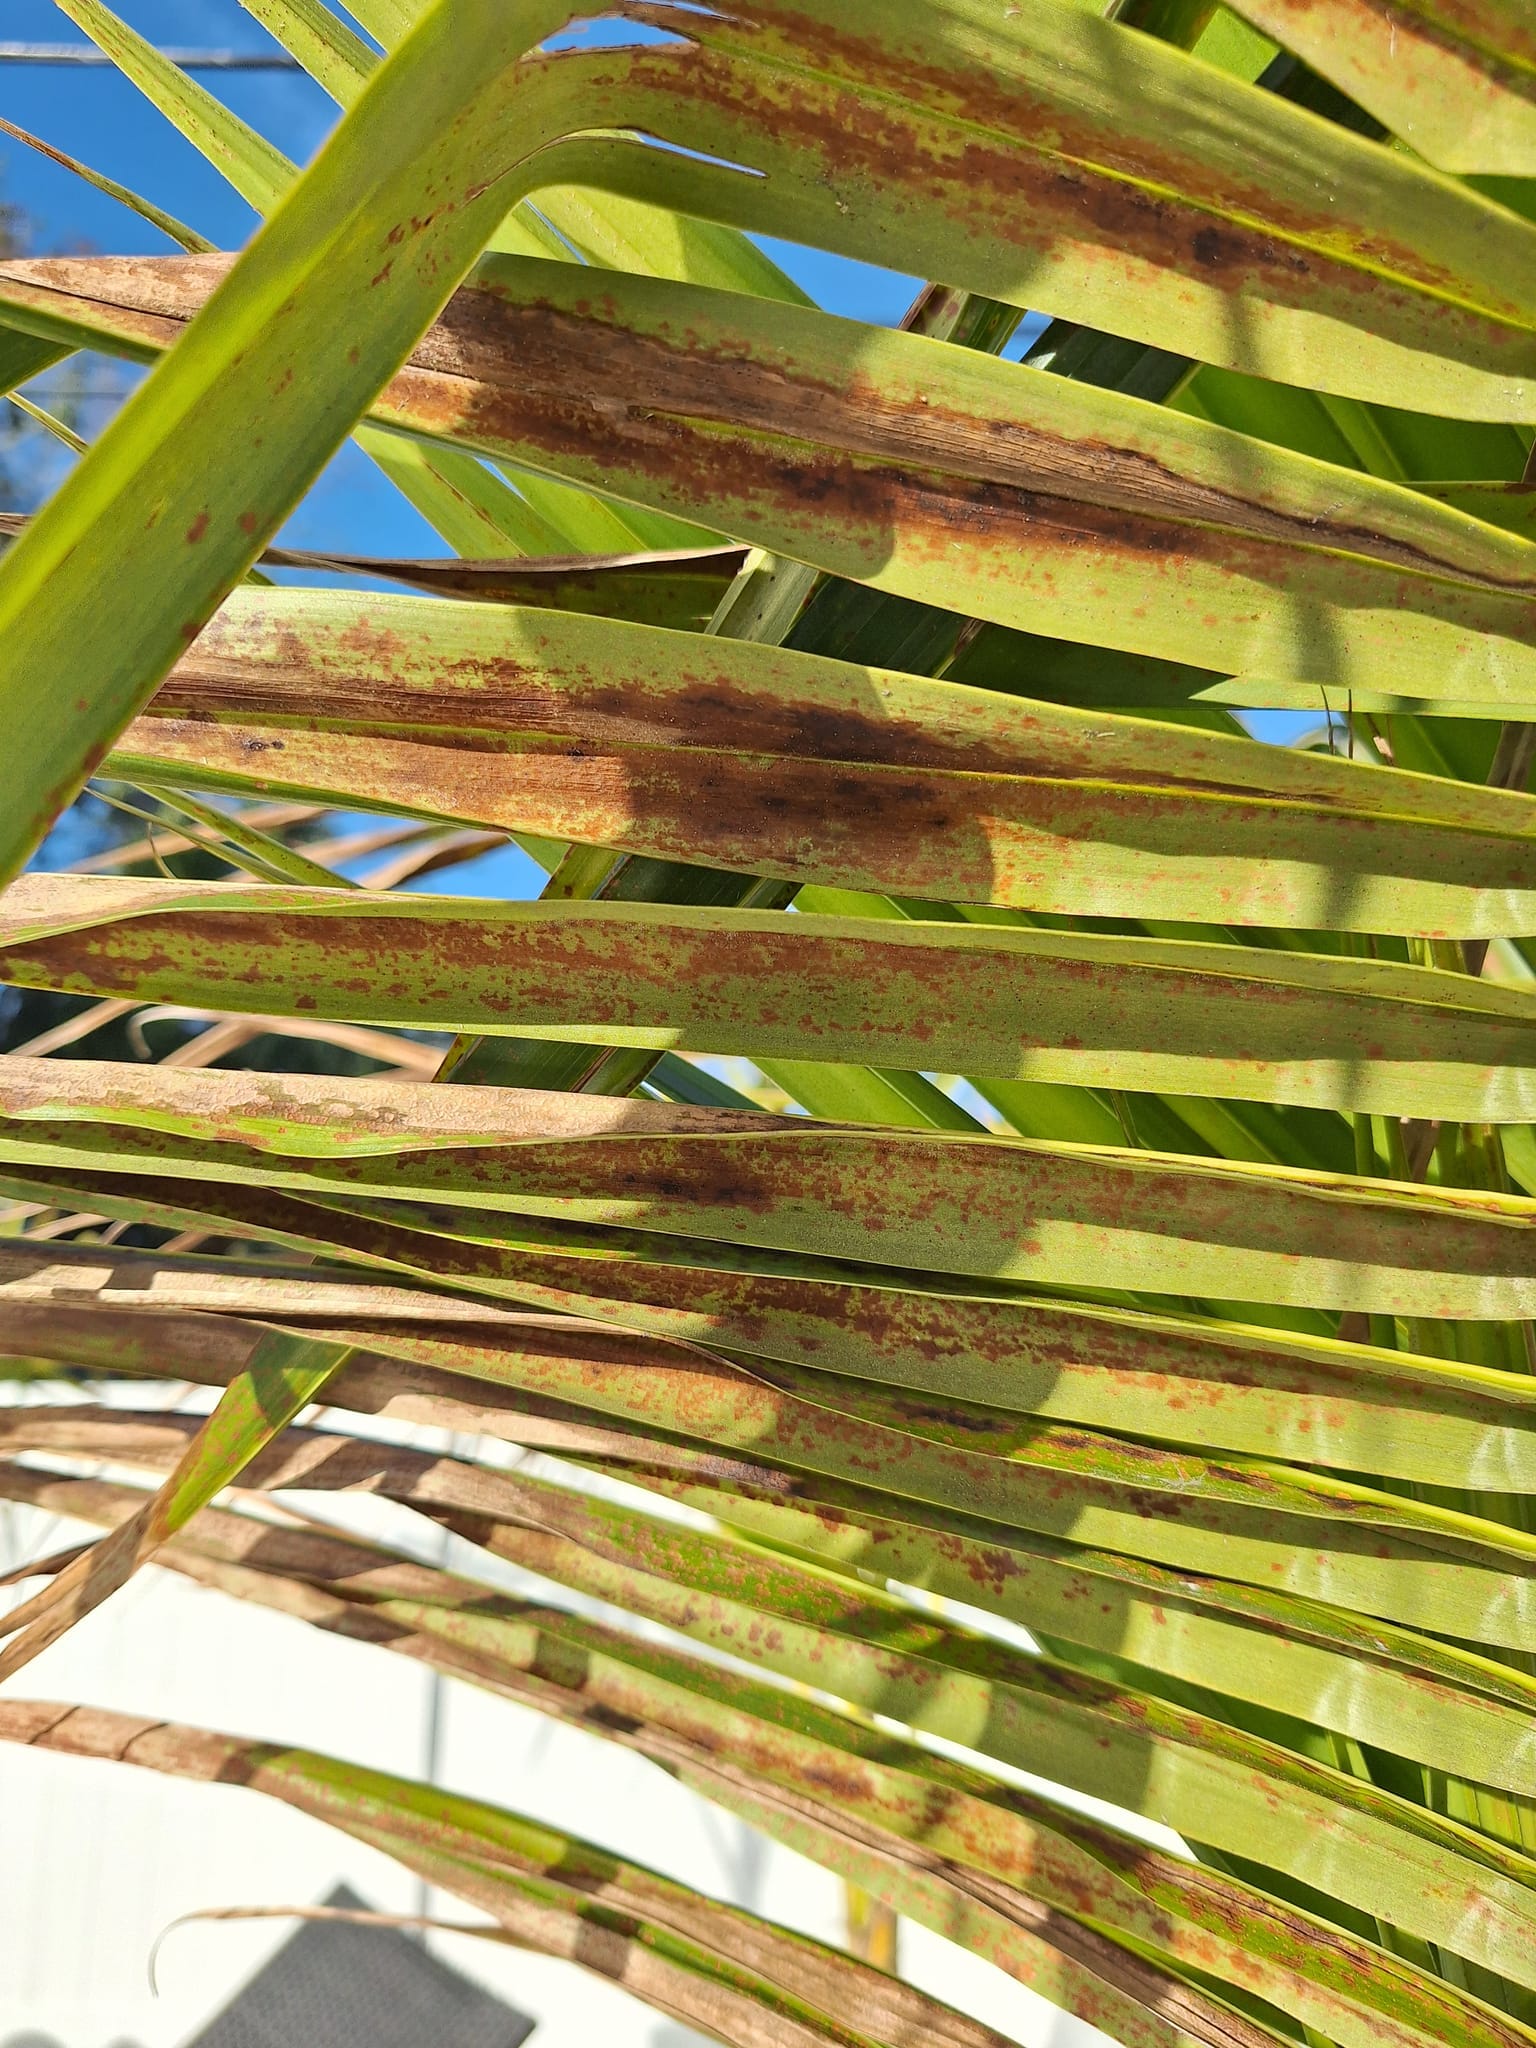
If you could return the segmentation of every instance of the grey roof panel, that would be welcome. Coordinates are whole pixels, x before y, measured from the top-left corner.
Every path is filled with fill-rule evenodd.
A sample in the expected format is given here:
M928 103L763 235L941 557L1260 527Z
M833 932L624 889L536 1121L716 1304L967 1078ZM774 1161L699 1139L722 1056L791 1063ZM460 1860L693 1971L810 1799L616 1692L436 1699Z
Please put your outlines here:
M520 2048L536 2023L445 1963L404 1930L344 1922L306 1922L186 2048ZM327 1906L366 1910L365 1901L341 1885L324 1902Z

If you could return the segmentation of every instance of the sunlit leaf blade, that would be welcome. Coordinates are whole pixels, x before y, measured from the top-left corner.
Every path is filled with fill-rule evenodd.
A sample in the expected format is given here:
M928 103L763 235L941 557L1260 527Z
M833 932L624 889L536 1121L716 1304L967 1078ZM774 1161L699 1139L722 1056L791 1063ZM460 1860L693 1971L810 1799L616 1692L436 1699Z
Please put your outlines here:
M428 0L247 0L343 114L307 173L99 0L65 10L266 223L248 253L0 261L0 388L79 349L163 362L40 517L0 516L10 873L84 762L106 768L40 860L0 901L0 1377L0 1503L108 1532L18 1556L2 1675L141 1560L618 1745L852 1886L848 1937L899 1970L897 1915L926 1924L1132 2048L1532 2048L1536 2018L1536 1058L1536 574L1536 203L1522 154L1535 74L1506 1L1253 0L1249 18L1193 0L887 0L624 1L603 23ZM313 1756L14 1703L0 1733L257 1783L490 1912L493 1937L581 1958L731 2048L1001 2048L921 1995L518 1816ZM463 560L382 557L334 491L305 500L314 551L259 550L348 433ZM778 252L845 307L911 298L896 331L822 314L774 263ZM78 427L61 382L26 403Z
M0 1679L12 1676L114 1592L224 1487L232 1483L259 1450L312 1400L348 1355L347 1348L271 1331L256 1344L247 1362L229 1384L214 1411L191 1440L161 1490L130 1519L64 1569L45 1589L5 1613L2 1632L11 1639L0 1651Z
M215 96L100 0L57 0L62 12L85 32L166 118L174 123L251 205L264 213L294 179L294 166L270 141L232 113Z
M1238 1097L1395 1114L1521 1122L1536 1108L1536 994L1439 970L1343 957L994 926L577 901L517 902L116 878L34 875L15 883L0 906L0 974L7 982L87 994L424 1028L786 1059L853 1060L889 1068Z
M1278 377L1484 417L1529 409L1532 232L1521 220L1408 162L1081 9L1051 6L1005 17L977 0L944 8L892 0L873 34L824 0L762 1L740 17L665 6L626 6L628 17L665 26L673 39L614 52L570 51L545 67L559 114L529 183L604 185L638 198L908 269L1125 334ZM871 174L898 160L916 165L899 228L882 218ZM612 132L641 129L697 155L651 150ZM1232 318L1230 292L1245 284L1245 318Z
M1202 1573L1214 1572L1406 1624L1514 1648L1530 1625L1530 1544L1503 1526L1404 1503L1401 1498L1280 1466L1194 1457L1115 1438L1039 1426L986 1436L987 1418L967 1416L963 1404L870 1399L854 1386L814 1374L743 1374L720 1363L623 1340L519 1324L453 1336L381 1334L327 1321L316 1330L333 1342L373 1341L391 1355L486 1383L460 1393L463 1423L707 1485L727 1479L783 1497L851 1506L854 1514L914 1521L977 1543L1008 1546L1016 1529ZM200 1377L220 1381L258 1333L193 1325L128 1329L128 1361L138 1341L166 1343ZM60 1324L23 1310L18 1325L44 1353L68 1339L93 1354L121 1329L121 1318ZM96 1443L90 1415L49 1422L49 1444ZM24 1410L5 1430L12 1442L35 1442L36 1425ZM398 1363L374 1387L400 1388ZM522 1420L493 1420L498 1403ZM340 1406L349 1401L345 1380L332 1393Z
M1117 1799L1127 1807L1330 1889L1345 1888L1381 1916L1412 1925L1422 1897L1461 1898L1463 1919L1499 1901L1518 1919L1525 1862L1266 1742L1224 1731L1219 1724L915 1617L896 1600L770 1557L515 1476L488 1488L485 1513L466 1512L446 1502L434 1515L455 1534L522 1569L705 1642L717 1650L981 1753ZM489 1650L524 1618L524 1604L335 1539L280 1536L226 1518L200 1523L191 1547L216 1559L281 1570L405 1620L418 1602L456 1614L451 1640ZM0 1491L91 1520L132 1507L133 1491L0 1469ZM278 1465L265 1482L323 1488L332 1482L322 1439L298 1471Z
M749 237L671 210L589 189L557 187L539 190L537 209L523 200L499 226L490 247L513 253L573 254L595 265L707 284L799 304L812 302ZM242 0L340 105L353 104L379 58L317 0ZM424 10L420 0L398 5L387 1L353 11L387 51L395 49Z
M1310 63L1426 157L1447 171L1527 177L1536 172L1536 38L1521 8L1509 0L1465 0L1455 6L1359 0L1237 0L1240 12Z
M14 873L114 735L275 529L433 316L496 222L505 87L520 33L531 43L565 19L560 6L524 0L515 13L472 21L456 0L439 0L260 235L189 340L129 404L0 566L11 799L0 843L0 872ZM118 573L103 583L82 540L89 531L98 546L111 534ZM349 312L365 294L372 318L356 342L337 347ZM202 454L210 439L226 451L215 483ZM453 204L420 211L427 187L452 196ZM54 718L54 705L77 706L69 721Z
M1091 326L1325 389L1389 395L1352 381L1371 353L1350 328L1368 327L1389 361L1392 399L1477 418L1496 414L1494 403L1459 404L1455 389L1474 352L1441 342L1456 371L1418 383L1409 336L1458 325L1448 306L1424 303L1445 287L1447 257L1462 264L1519 233L1509 216L1472 221L1465 191L1336 127L1078 7L1049 6L1000 15L983 0L960 0L937 11L911 0L883 9L876 34L849 22L836 0L787 0L728 16L661 6L646 12L702 49L699 58L639 49L621 75L624 105L640 82L684 70L700 123L676 139L765 174L752 183L712 166L689 178L661 160L611 167L623 145L595 153L608 174L681 205L713 203L742 224L801 234L879 262L897 245L914 268L996 297L1040 306ZM854 186L840 209L831 179L817 191L818 154L837 171L870 170L910 151L924 164L936 204L906 206L898 226ZM1514 301L1516 273L1492 269L1462 284L1466 305ZM765 112L766 146L735 148L741 109ZM885 86L879 110L848 103L850 86ZM604 66L587 56L583 83L600 106ZM813 67L824 95L819 109L804 84Z
M325 0L241 0L241 4L294 56L315 81L327 87L338 100L354 96L380 61L377 52L335 14ZM344 85L353 89L347 94L337 88Z
M349 880L246 819L206 803L184 790L164 788L148 777L138 785L144 794L176 816L202 828L205 838L220 846L233 865L268 881L286 881L329 888L353 886Z
M71 0L71 14L151 102L263 218L273 211L299 177L298 168L264 136L98 0ZM436 531L461 553L546 552L563 546L601 545L600 540L579 540L551 526L498 475L461 451L418 449L365 424L357 429L356 440ZM296 25L292 6L276 10L311 67L322 52L328 60L316 69L329 90L344 78L346 103L355 101L379 60L322 8L308 6ZM503 245L524 253L564 256L564 248L553 234L528 232L537 225L523 217ZM580 494L565 492L565 496L580 505ZM428 10L412 8L413 22Z
M746 1484L700 1482L653 1470L647 1486L714 1514L759 1541L846 1572L888 1576L1101 1654L1351 1735L1443 1768L1519 1791L1530 1774L1531 1681L1509 1667L1379 1621L1369 1623L1298 1594L1158 1566L1114 1551L998 1531L957 1538L915 1518L884 1512L877 1494L800 1504Z
M721 1245L713 1262L730 1267L753 1249L991 1279L1093 1287L1107 1271L1158 1290L1427 1316L1528 1315L1536 1286L1529 1198L1147 1153L913 1131L876 1131L709 1110L514 1091L437 1092L408 1082L354 1082L344 1103L325 1082L298 1076L240 1076L15 1059L0 1071L4 1157L15 1164L164 1175L307 1194L390 1200L403 1220L472 1238L491 1227L533 1246L568 1227L637 1230ZM401 1103L416 1112L401 1138Z
M23 128L0 116L0 130L68 170L107 196L120 202L190 253L210 251L216 246L175 217L142 196Z
M108 766L129 780L178 779L231 790L354 801L778 877L1051 912L1468 935L1523 926L1536 916L1536 806L1530 799L1255 745L1244 739L1040 705L730 640L669 635L576 616L314 593L235 593L122 741Z
M1525 1376L1318 1338L1038 1298L946 1292L930 1276L881 1274L875 1283L829 1278L812 1269L775 1276L665 1265L628 1241L623 1262L572 1254L569 1291L545 1287L546 1303L657 1337L704 1343L730 1354L805 1365L992 1409L1117 1431L1133 1403L1143 1433L1163 1440L1343 1470L1515 1492L1536 1491L1532 1384ZM476 1323L495 1327L508 1308L432 1293L413 1294L362 1274L320 1281L227 1261L188 1270L145 1254L118 1253L110 1265L85 1248L0 1246L0 1296L39 1351L77 1341L138 1343L133 1322L78 1327L64 1311L86 1298L123 1309L161 1306L282 1317L390 1318L396 1324L435 1325L435 1341L448 1341L451 1322L472 1345ZM346 1249L345 1217L337 1216L337 1249ZM180 1342L173 1325L159 1339Z
M1257 1992L1282 2007L1348 2041L1382 2037L1372 2029L1476 2039L1502 2023L1401 1963L1242 1886L1223 1882L1023 1793L1003 1790L974 1770L941 1761L910 1744L680 1655L546 1609L499 1633L410 1600L383 1617L468 1652L470 1666L489 1649L492 1675L516 1695L525 1671L545 1699L547 1687L577 1692L602 1721L654 1722L729 1758L753 1779L775 1784L857 1820L872 1816L883 1830L1145 1943L1157 1954Z
M676 513L707 496L723 531L842 576L1006 625L1250 676L1466 701L1529 704L1536 693L1527 652L1536 546L1410 492L1140 401L930 341L668 282L612 276L598 305L572 265L497 258L453 302L374 413L401 428L458 441ZM0 299L13 319L71 343L89 337L139 353L166 346L222 274L217 258L51 260L0 266Z
M1417 487L1421 493L1482 520L1528 538L1536 531L1536 485L1524 482L1490 479L1466 481L1423 481Z
M1164 1974L1151 1959L1121 1948L1098 1930L1023 1894L1008 1898L958 1867L870 1834L837 1814L807 1811L806 1803L706 1761L673 1765L678 1780L773 1839L829 1868L898 1914L947 1937L991 1962L1059 2008L1088 2022L1130 2048L1152 2048L1168 2042L1250 2042L1265 2038L1252 2017L1223 2011L1203 1988Z
M1154 1671L1289 1711L1436 1765L1518 1790L1531 1784L1530 1683L1514 1671L1380 1623L1368 1624L1275 1590L1170 1573L1132 1558L1021 1534L965 1537L938 1534L867 1491L862 1504L835 1506L825 1496L811 1509L713 1481L652 1472L646 1481L739 1524L780 1550L817 1557L834 1570L864 1567L959 1598L1066 1641L1110 1651ZM256 1331L225 1313L217 1319L145 1307L145 1277L130 1272L114 1313L80 1304L87 1273L78 1259L65 1268L66 1297L42 1313L7 1290L12 1341L42 1355L158 1373L170 1364L190 1378L221 1386L260 1339ZM560 1422L551 1403L359 1350L327 1389L331 1406L604 1456L599 1422ZM173 1458L189 1425L78 1409L50 1415L33 1410L10 1419L6 1440L17 1448L105 1453L135 1461ZM270 1275L261 1292L278 1311L303 1320L348 1306L397 1324L403 1304L396 1289ZM443 1503L433 1460L409 1451L391 1454L387 1481L373 1450L367 1470L406 1500ZM173 1282L206 1308L251 1298L204 1270L183 1273ZM275 1464L269 1457L254 1475L273 1485L316 1464L292 1434ZM317 1446L331 1483L346 1483L357 1464L341 1442ZM474 1323L477 1311L428 1298L425 1305ZM483 1513L489 1497L478 1480L461 1501ZM390 1342L376 1319L369 1342ZM657 1440L647 1455L663 1460L666 1447Z

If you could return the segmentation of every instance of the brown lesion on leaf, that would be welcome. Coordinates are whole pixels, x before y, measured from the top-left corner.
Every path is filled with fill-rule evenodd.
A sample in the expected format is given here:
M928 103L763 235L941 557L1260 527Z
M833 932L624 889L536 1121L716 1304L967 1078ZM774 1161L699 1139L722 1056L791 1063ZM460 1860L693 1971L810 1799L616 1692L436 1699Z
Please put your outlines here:
M652 125L666 133L671 105L682 92L758 142L754 167L821 165L821 184L853 201L882 184L891 161L919 166L929 194L953 215L956 231L1016 248L1021 269L1038 265L1042 254L1074 246L1079 264L1136 262L1254 289L1278 304L1315 311L1321 295L1337 309L1370 295L1378 329L1402 313L1422 321L1429 292L1449 319L1464 315L1467 284L1408 242L1362 220L1346 246L1329 208L1296 191L1283 200L1258 162L1249 176L1233 161L1215 191L1212 164L1184 144L1181 122L1103 125L1074 105L1070 65L1062 73L1047 54L1026 57L1024 71L943 57L894 56L887 38L862 34L847 17L774 9L772 24L702 18L693 29L699 48L630 51L621 75L604 81L610 112L650 104ZM1483 309L1489 336L1529 333L1529 309L1507 300ZM1096 25L1105 69L1126 30ZM1091 75L1076 91L1091 98L1099 79Z
M1228 563L1236 546L1256 548L1255 571L1274 577L1271 544L1356 557L1495 594L1536 598L1531 580L1439 554L1412 539L1291 512L1173 470L1142 450L968 415L944 404L897 396L861 376L753 359L750 338L646 335L623 329L612 306L586 299L581 311L549 301L511 305L487 290L459 291L379 403L385 414L489 448L529 449L590 461L595 477L626 452L655 482L674 484L679 504L751 492L786 504L846 512L850 531L893 532L898 514L913 541L993 528L1017 536L1035 529L1153 559L1181 554ZM125 317L178 321L196 311L223 258L119 259L104 289ZM51 270L58 288L101 291L91 258L7 266L4 277ZM880 564L849 556L844 572L871 574Z

